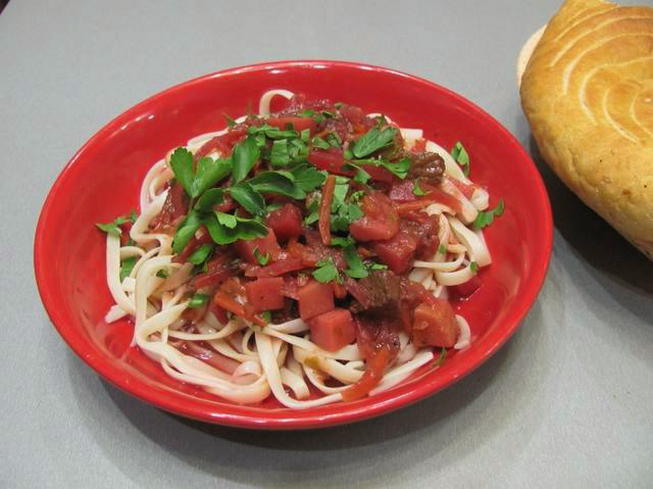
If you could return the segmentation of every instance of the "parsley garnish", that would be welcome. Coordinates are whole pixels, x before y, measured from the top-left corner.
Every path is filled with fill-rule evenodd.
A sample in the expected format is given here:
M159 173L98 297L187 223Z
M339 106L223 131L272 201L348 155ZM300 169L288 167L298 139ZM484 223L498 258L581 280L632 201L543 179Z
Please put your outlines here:
M341 279L336 266L332 258L329 257L317 263L317 268L312 272L312 276L319 282L324 283L330 282L334 280L340 282Z
M368 276L368 272L354 245L350 244L343 249L344 257L348 267L345 271L346 274L351 277L357 279L364 278Z
M474 228L479 229L484 228L488 226L493 222L495 217L499 217L503 214L505 207L503 199L500 199L497 205L494 209L487 211L479 211L477 216L473 224Z
M426 195L426 193L419 185L420 183L418 178L414 183L412 193L417 196L422 196Z
M472 273L477 273L479 268L479 267L476 261L471 261L470 264L470 269Z
M207 260L214 248L214 245L208 243L202 245L189 256L188 261L194 265L199 265L203 264Z
M450 153L453 158L462 168L465 175L469 175L471 162L468 154L466 150L460 141L455 143L455 144Z
M119 276L121 282L128 276L129 276L138 260L138 256L132 256L134 257L125 258L121 263Z
M248 182L242 182L229 189L230 194L234 200L238 202L246 211L253 215L260 216L265 216L266 214L265 201L261 193L257 190Z
M160 269L156 274L157 277L162 278L168 278L169 274L167 270L163 269Z
M447 248L444 244L440 244L438 247L438 253L442 254L446 254L447 252Z
M138 216L133 209L128 216L122 216L115 219L114 221L106 223L96 223L96 226L101 230L109 234L116 236L120 236L122 231L120 227L123 224L127 222L135 222Z
M199 308L203 306L207 303L209 299L209 295L200 293L195 293L191 298L188 304L189 309L190 308Z
M265 254L261 253L258 248L255 248L253 253L258 263L262 266L266 266L269 262L271 258L270 254L269 253L265 253Z
M381 149L391 144L397 134L397 129L392 127L387 127L381 130L377 127L374 127L353 143L352 152L356 158L363 158L370 155L376 151Z
M257 219L250 219L220 212L216 212L206 217L203 221L215 243L222 245L230 244L240 240L249 240L267 235L269 229Z
M442 347L439 355L437 359L435 360L433 365L436 367L441 366L444 362L446 358L447 354L447 352L446 348Z

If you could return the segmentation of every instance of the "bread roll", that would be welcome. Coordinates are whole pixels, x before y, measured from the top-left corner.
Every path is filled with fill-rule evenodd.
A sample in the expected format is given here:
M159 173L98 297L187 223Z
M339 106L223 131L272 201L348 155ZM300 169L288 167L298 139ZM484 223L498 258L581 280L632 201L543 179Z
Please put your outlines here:
M653 7L623 7L601 0L567 0L551 20L534 50L524 72L520 91L523 108L542 156L565 183L586 203L653 261Z

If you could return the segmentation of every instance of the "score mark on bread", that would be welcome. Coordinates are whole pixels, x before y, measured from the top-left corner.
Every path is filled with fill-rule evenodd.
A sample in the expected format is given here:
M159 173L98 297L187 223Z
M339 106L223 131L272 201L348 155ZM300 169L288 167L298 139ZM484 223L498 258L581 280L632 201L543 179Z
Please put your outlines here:
M649 257L653 260L653 7L623 7L601 0L567 0L551 21L534 49L525 45L520 62L525 65L520 89L523 108L540 151L547 162L567 185L585 202Z

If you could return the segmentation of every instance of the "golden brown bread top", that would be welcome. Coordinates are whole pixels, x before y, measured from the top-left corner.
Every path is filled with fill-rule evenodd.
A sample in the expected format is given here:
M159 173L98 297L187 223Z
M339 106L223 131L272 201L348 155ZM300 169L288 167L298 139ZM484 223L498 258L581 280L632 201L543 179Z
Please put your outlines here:
M522 105L539 148L544 158L565 183L585 202L653 260L653 7L623 7L601 0L567 0L549 23L527 66L522 79L521 92Z

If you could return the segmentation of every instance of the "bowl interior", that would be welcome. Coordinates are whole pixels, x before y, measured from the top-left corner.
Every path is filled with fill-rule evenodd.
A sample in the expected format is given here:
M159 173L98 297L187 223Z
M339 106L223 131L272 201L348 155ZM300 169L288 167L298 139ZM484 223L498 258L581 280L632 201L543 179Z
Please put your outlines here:
M551 244L551 219L545 190L532 162L512 136L487 114L459 96L423 80L381 68L338 62L281 62L229 70L197 79L167 90L130 109L99 131L76 155L53 186L42 212L36 236L35 263L39 290L51 320L72 348L90 365L110 381L137 396L170 411L198 419L241 426L277 428L310 427L352 421L394 409L443 388L476 367L510 336L534 299L545 275ZM234 117L256 109L260 95L270 88L285 88L315 98L328 98L357 105L370 112L384 112L403 127L423 128L426 137L448 148L460 139L473 159L471 179L489 189L493 206L500 197L505 200L506 212L485 233L495 264L481 271L482 287L468 300L455 305L471 324L473 343L467 350L451 355L440 369L425 368L400 386L372 398L300 411L286 409L272 399L258 406L238 406L171 379L157 365L129 346L133 327L125 320L108 325L102 319L112 301L105 282L105 238L93 224L110 220L137 208L140 183L149 167L173 147L184 144L191 136L225 127L225 114Z

